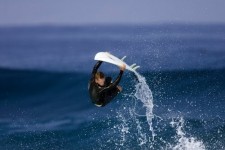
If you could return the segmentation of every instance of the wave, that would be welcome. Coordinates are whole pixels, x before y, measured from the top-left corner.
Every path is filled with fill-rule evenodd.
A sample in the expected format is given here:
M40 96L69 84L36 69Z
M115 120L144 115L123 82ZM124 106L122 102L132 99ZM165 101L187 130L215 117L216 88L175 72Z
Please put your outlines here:
M26 102L39 101L39 103L46 103L54 101L57 102L63 99L65 100L74 99L78 96L82 99L87 99L84 101L72 101L77 103L75 105L88 105L89 102L85 102L89 98L87 94L87 84L90 77L90 73L78 72L51 72L47 71L27 70L23 70L0 68L0 83L1 81L0 90L0 98L2 102L5 98L10 101L21 99L26 99ZM182 71L178 70L174 71L154 72L153 71L145 72L140 73L146 78L146 81L153 92L153 97L162 103L167 104L175 100L185 101L192 100L187 98L194 98L196 102L198 97L203 106L205 102L210 101L211 103L216 102L222 102L224 99L225 79L223 75L225 74L225 69L218 69L216 70L200 70ZM126 72L121 83L125 88L125 92L130 92L130 91L129 84L134 84L134 78L132 74L128 72ZM114 72L107 72L106 74L116 77L117 74ZM130 80L130 83L126 82Z
M71 128L57 128L48 130L48 128L40 128L44 125L51 126L51 122L38 126L38 125L32 130L27 129L19 130L5 134L5 136L0 139L1 147L5 146L9 147L9 145L5 143L11 143L11 146L18 147L16 143L20 142L24 145L33 145L33 148L36 149L43 147L43 145L47 144L52 147L57 147L60 141L68 141L64 143L60 146L65 146L69 144L71 148L72 147L77 147L89 149L105 148L106 147L111 146L115 148L121 148L125 149L134 148L142 148L163 149L192 149L193 147L197 147L197 149L221 149L224 147L224 143L222 142L224 139L223 135L225 134L224 120L220 120L221 125L219 125L213 128L209 129L204 127L210 125L207 123L213 122L213 120L209 121L196 120L185 118L176 118L158 121L154 120L153 121L155 127L155 131L156 135L154 141L147 139L146 143L140 144L141 138L138 132L136 123L132 123L132 119L126 118L126 125L122 122L124 118L116 118L120 116L111 117L104 119L97 119L81 123L78 127L75 128L71 126ZM145 117L137 117L139 123L143 126L142 131L146 136L149 136L148 128L145 128ZM68 121L59 121L58 124L63 124L68 123Z
M181 149L183 148L220 149L224 148L223 137L225 129L224 124L225 120L224 111L225 80L223 76L225 72L225 69L217 70L168 71L160 72L143 72L142 75L146 77L146 82L152 92L154 108L151 110L154 116L151 123L154 133L154 140L152 137L152 133L149 129L149 124L146 120L146 112L141 101L132 99L129 97L136 92L135 86L137 83L132 73L128 72L125 73L121 83L123 87L124 91L117 99L104 108L100 109L96 109L91 103L88 96L87 85L90 75L89 73L75 72L51 72L32 70L2 69L0 71L0 128L1 126L0 134L5 136L0 138L1 148L18 148L17 144L19 142L27 146L32 146L37 149L46 145L57 149L65 146L69 143L69 150L73 147L85 148L89 149L96 148L105 148L111 146L122 149L128 149L132 148L143 149ZM115 77L118 74L108 72L106 73Z

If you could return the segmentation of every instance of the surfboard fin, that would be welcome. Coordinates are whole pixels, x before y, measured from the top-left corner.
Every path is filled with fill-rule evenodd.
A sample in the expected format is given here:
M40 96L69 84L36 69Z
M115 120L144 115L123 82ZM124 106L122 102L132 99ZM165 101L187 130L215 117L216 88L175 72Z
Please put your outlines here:
M123 62L126 57L127 56L125 56L121 58L121 59Z
M132 68L136 66L136 63L135 63L130 66Z
M133 63L130 67L134 70L138 69L140 66L137 66L135 62L134 65Z
M141 67L139 66L135 66L137 67L133 67L133 70L135 70Z

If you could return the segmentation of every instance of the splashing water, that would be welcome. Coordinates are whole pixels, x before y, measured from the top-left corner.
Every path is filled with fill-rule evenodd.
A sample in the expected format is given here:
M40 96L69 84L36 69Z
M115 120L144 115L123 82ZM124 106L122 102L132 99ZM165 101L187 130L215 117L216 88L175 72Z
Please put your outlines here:
M149 87L146 82L145 78L138 73L136 72L134 72L138 80L138 82L135 86L135 91L132 95L134 99L140 101L142 106L144 107L146 111L144 116L143 114L142 116L146 117L147 122L149 127L149 131L151 132L151 138L154 140L155 135L154 130L152 125L152 121L154 117L153 110L153 98L152 93ZM144 133L143 128L142 130L142 125L138 118L137 117L138 114L136 114L135 109L131 109L130 107L129 112L129 113L131 117L136 124L136 128L138 133L138 138L139 144L140 146L145 144L148 142L147 133Z
M153 141L155 136L154 130L152 126L152 119L154 118L153 111L153 98L152 93L149 87L146 82L145 78L136 72L135 73L136 77L137 76L139 83L135 85L136 90L135 95L134 93L135 98L139 100L143 103L143 107L147 108L146 109L146 116L149 127L149 129L152 133Z
M120 146L129 148L131 141L136 141L139 146L145 149L146 148L150 146L148 145L152 146L150 140L152 139L154 140L155 135L152 124L152 119L154 118L153 109L153 98L152 93L149 87L146 82L145 78L136 72L135 73L136 78L137 76L138 83L136 83L135 87L135 91L131 94L124 95L129 99L131 98L138 102L144 108L145 108L145 112L144 115L140 115L136 113L136 108L141 109L135 105L134 108L130 107L129 106L127 110L126 107L122 107L118 113L117 111L117 119L118 119L120 123L114 126L113 130L117 133L116 128L119 132L120 136L120 141L116 142L115 145ZM150 135L146 130L147 128L147 131L149 126ZM144 121L140 120L144 117L146 121Z
M137 144L141 147L151 145L151 144L150 140L153 139L154 141L155 134L152 125L152 119L154 118L153 111L153 98L152 93L149 87L146 82L145 78L136 72L135 71L135 76L136 76L139 82L135 84L135 91L131 94L124 95L129 99L131 98L138 102L142 106L146 109L144 115L140 115L136 113L136 108L141 109L137 106L134 106L134 108L131 108L125 109L125 107L118 112L117 113L117 119L121 120L120 121L120 122L121 123L114 127L114 129L118 129L120 133L120 136L121 140L116 145L124 146L128 146L129 149L129 141L136 140ZM139 119L144 119L148 121L142 121ZM146 132L146 128L148 131L148 127L150 132Z
M206 149L202 141L198 141L196 138L192 137L186 137L186 134L183 128L184 128L184 119L182 118L180 118L179 121L174 121L174 120L170 123L172 127L176 128L177 140L177 144L174 146L170 146L169 145L170 149L175 150L204 150Z
M146 82L145 78L136 72L134 72L139 82L135 84L135 89L134 93L126 95L130 98L131 96L136 101L140 102L140 104L145 110L144 115L140 115L135 112L135 108L141 107L135 105L134 109L132 108L126 109L126 107L125 107L117 113L117 119L121 121L118 125L114 126L114 132L119 131L120 141L115 143L118 149L122 148L129 149L135 145L131 145L135 140L140 147L140 149L157 149L180 150L194 150L192 149L200 150L204 150L206 149L202 141L198 140L194 137L189 136L185 133L184 129L185 125L183 118L179 118L178 121L167 122L165 119L164 125L166 126L158 127L160 130L156 129L157 135L155 134L153 126L153 120L155 116L153 113L153 98L152 93L149 87ZM175 130L175 137L169 143L165 138L164 140L163 134L167 132L166 125L172 126ZM128 110L128 114L123 111ZM143 120L140 119L145 119Z

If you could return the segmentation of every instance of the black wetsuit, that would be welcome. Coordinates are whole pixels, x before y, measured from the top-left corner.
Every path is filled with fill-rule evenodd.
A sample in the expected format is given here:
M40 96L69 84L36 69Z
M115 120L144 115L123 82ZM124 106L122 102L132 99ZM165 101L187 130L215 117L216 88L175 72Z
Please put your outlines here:
M95 75L98 69L102 63L102 61L98 61L94 67L92 72L91 79L89 83L88 90L89 88L89 94L92 101L96 106L102 107L109 103L120 91L119 90L117 87L117 86L119 83L122 76L123 72L121 69L120 72L116 80L112 83L112 78L110 77L106 77L105 81L104 86L102 86L98 85L95 81Z

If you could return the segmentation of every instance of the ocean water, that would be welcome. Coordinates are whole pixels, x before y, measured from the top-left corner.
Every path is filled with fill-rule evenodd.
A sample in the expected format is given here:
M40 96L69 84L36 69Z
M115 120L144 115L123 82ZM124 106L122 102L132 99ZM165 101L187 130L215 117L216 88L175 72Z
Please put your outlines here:
M12 27L0 27L0 150L15 150L19 149L30 150L51 149L55 150L96 149L122 149L171 150L225 150L225 25L195 25L169 24L167 25L132 26L56 26ZM119 57L127 56L126 60L128 64L136 63L141 66L137 71L136 76L129 71L125 72L120 84L123 88L123 92L119 95L109 104L102 108L95 107L90 101L87 90L87 86L92 68L95 64L94 55L100 51L107 51ZM118 73L118 67L109 64L103 63L100 69L115 79Z

